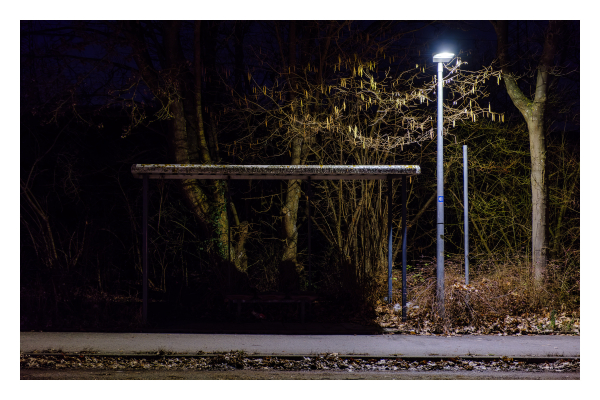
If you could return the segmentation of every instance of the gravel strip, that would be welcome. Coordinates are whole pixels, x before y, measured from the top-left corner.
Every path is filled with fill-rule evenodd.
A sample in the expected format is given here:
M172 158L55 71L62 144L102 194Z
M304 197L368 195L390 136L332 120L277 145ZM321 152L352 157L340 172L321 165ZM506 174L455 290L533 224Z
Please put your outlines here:
M336 353L295 359L276 357L250 357L241 352L220 354L208 357L178 357L170 356L148 357L116 357L85 355L42 355L20 354L20 369L86 369L109 370L198 370L209 371L254 370L305 371L315 370L348 371L354 372L365 371L396 371L400 370L415 371L488 371L559 372L580 372L580 360L562 359L551 362L525 362L506 357L489 360L468 360L458 358L434 361L430 360L415 361L385 358L376 359L356 358L341 358Z

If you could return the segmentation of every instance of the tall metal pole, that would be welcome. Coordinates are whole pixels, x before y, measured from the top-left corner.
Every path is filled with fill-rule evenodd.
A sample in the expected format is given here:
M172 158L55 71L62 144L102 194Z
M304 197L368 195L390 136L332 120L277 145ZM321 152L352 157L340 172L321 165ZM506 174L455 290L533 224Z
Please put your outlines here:
M143 284L143 294L142 317L143 326L147 324L148 302L148 180L149 178L147 174L143 174L143 209L142 232L143 236L142 241L142 258L143 278L142 276Z
M405 322L407 317L407 305L406 307L407 299L407 235L406 212L407 205L406 184L406 175L402 175L402 321Z
M463 167L464 207L464 246L465 268L465 284L468 285L469 283L469 235L468 212L468 173L467 150L467 146L463 144Z
M393 259L392 244L393 239L392 230L392 178L389 174L387 178L388 188L388 303L392 303L392 257Z
M443 319L445 314L444 277L444 200L443 175L443 63L438 61L438 83L437 126L437 219L437 250L436 254L437 264L437 299L439 316Z

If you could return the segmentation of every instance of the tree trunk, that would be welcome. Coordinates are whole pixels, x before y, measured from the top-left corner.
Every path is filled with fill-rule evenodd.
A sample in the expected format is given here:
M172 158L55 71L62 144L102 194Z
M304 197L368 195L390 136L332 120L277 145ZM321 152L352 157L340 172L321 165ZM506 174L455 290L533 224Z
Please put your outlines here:
M548 247L547 232L547 206L548 202L546 186L546 146L542 123L537 121L528 122L530 141L531 163L532 214L532 263L534 280L539 283L544 275L547 263L547 251Z
M290 261L297 264L297 243L298 239L297 222L297 218L299 205L299 201L301 196L301 180L289 180L287 186L286 197L283 210L283 219L285 239L285 246L282 261ZM301 162L302 139L296 137L292 142L292 156L291 165L299 165Z
M287 186L286 195L283 210L283 218L284 238L285 240L282 261L290 261L297 264L297 243L298 239L297 224L297 215L299 202L301 191L301 180L289 180ZM289 63L290 77L289 81L290 87L294 87L294 79L293 79L296 61L296 44L297 40L296 31L296 21L290 21L289 44ZM301 162L302 144L302 138L297 137L292 140L290 152L291 152L291 165L299 165ZM293 90L291 90L292 96L291 100L293 100Z
M543 51L537 68L536 87L533 101L527 98L520 89L515 77L510 71L510 62L508 54L508 21L492 21L498 38L498 56L502 69L502 75L508 93L513 103L517 107L527 123L530 140L532 203L532 270L534 279L537 284L541 283L547 268L548 238L547 213L548 197L546 187L546 148L544 126L544 116L546 105L550 74L556 53L556 45L561 28L561 23L556 21L550 21L545 37Z
M164 64L161 72L155 69L146 45L142 25L137 22L122 22L126 29L126 34L134 50L133 56L144 81L159 100L167 107L171 117L169 124L169 135L173 162L178 164L203 163L208 164L214 162L211 154L217 154L216 140L208 141L202 109L201 80L202 71L201 62L202 57L200 49L202 36L200 21L194 24L194 62L191 70L187 65L180 42L181 21L165 21L163 25L164 45ZM245 260L243 246L247 233L247 227L242 227L238 235L239 241L238 246L229 246L229 219L227 213L226 200L227 182L211 181L205 186L201 186L199 181L192 179L180 180L184 200L202 226L203 234L216 237L216 251L225 261L231 256L232 260ZM235 212L233 204L229 207Z

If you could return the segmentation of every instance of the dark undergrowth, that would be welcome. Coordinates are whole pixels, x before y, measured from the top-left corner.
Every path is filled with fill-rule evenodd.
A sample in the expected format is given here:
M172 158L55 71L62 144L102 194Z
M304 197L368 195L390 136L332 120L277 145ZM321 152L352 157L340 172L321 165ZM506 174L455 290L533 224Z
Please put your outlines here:
M387 293L386 271L382 269L380 275L367 279L361 279L348 272L356 270L350 265L332 266L327 274L321 274L318 287L309 292L319 296L310 313L310 321L332 323L352 322L364 325L377 325L384 329L413 334L461 332L466 333L579 333L579 269L574 260L550 263L544 284L537 285L531 280L527 260L522 256L515 255L502 260L489 258L470 265L470 283L465 285L463 262L450 258L445 263L445 314L443 318L437 312L435 299L436 289L436 259L423 258L409 262L407 275L408 299L408 321L402 322L398 307L401 303L401 269L394 269L392 305L383 300ZM96 289L71 286L67 289L60 284L31 286L21 288L21 330L80 331L143 331L142 317L141 286L139 282L121 282L120 293L106 293ZM160 328L180 323L235 322L235 307L225 302L224 297L231 286L232 292L254 294L265 293L251 277L222 266L202 275L194 275L189 278L187 287L180 282L173 282L169 292L150 286L149 293L149 327ZM263 321L252 315L252 311L264 315L268 321L300 321L299 305L277 305L258 304L245 306L240 323ZM296 293L307 293L305 276L300 278ZM266 291L285 294L283 290ZM273 285L271 289L285 289ZM276 282L278 276L269 278Z

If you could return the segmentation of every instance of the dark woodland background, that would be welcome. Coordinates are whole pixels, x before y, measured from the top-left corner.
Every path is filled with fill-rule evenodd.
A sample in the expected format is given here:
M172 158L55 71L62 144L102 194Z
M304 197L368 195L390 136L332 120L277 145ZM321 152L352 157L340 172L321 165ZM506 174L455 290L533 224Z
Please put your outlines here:
M289 80L291 85L338 84L342 72L333 68L340 59L377 60L375 76L411 70L415 64L426 65L423 81L436 73L431 57L443 41L451 42L471 71L491 64L497 58L496 35L490 22L354 21L291 21L109 22L21 21L20 132L20 288L21 330L127 330L141 327L141 249L142 181L133 178L129 168L135 163L175 163L178 159L177 124L187 127L189 161L225 164L419 164L423 172L409 181L407 211L409 276L435 276L435 140L426 140L389 151L344 147L328 136L316 136L311 147L297 142L264 122L266 104L253 109L242 104L262 87L272 88L289 67L306 71ZM306 182L292 189L286 181L232 181L229 188L234 208L224 209L224 187L212 182L196 182L193 190L205 195L206 209L191 203L190 188L174 181L150 181L149 214L150 324L158 325L178 321L224 321L233 318L222 298L228 293L280 292L290 289L318 294L323 308L314 318L326 320L350 320L360 313L368 321L387 288L385 181L314 181L312 277L307 276ZM484 102L505 115L505 123L483 119L449 128L444 142L446 256L460 265L463 251L462 145L469 145L470 266L473 277L515 260L530 263L532 218L530 145L527 124L495 78L488 86ZM568 22L558 41L556 63L562 69L552 80L545 112L548 268L545 280L555 301L579 307L580 222L579 22ZM531 95L535 87L535 68L547 33L548 21L515 21L508 24L512 67L525 94ZM394 182L394 231L399 233L402 197ZM394 235L394 268L401 267L401 235ZM233 236L232 248L224 247L223 232L230 225ZM297 237L290 248L289 223L295 224ZM204 144L190 139L192 133L207 140ZM282 98L292 101L296 95L287 90ZM228 251L236 254L235 261L228 262ZM286 214L290 204L296 204L295 212ZM435 113L435 101L426 108ZM286 318L273 312L272 319Z

